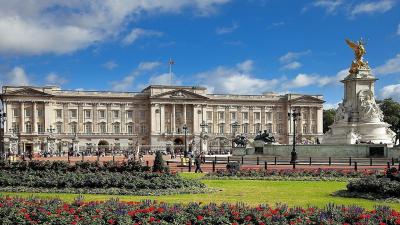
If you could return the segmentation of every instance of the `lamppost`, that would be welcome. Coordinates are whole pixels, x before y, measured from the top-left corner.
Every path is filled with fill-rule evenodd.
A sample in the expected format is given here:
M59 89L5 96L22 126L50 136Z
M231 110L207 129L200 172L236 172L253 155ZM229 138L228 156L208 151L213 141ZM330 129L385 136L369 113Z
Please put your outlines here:
M4 148L5 148L4 137L4 132L5 132L4 128L4 124L6 120L6 114L3 109L0 109L0 113L1 133L0 141L1 147L0 145L1 149L1 154L0 158L3 160L5 160L5 156L4 158L5 153Z
M184 146L185 144L184 151L184 158L187 158L188 154L187 147L187 134L188 128L186 124L184 124L182 128L184 131Z
M290 121L291 118L293 118L293 148L292 148L290 164L296 164L297 160L296 145L296 121L299 120L300 120L301 114L301 113L296 111L296 109L294 109L292 113L290 111L288 114L288 120Z

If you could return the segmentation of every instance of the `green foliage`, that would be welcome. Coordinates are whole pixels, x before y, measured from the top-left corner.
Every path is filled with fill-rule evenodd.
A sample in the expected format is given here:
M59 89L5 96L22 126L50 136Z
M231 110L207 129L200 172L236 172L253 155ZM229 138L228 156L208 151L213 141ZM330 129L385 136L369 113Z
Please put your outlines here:
M335 115L335 109L329 109L327 110L323 110L323 131L324 133L329 130L329 126L333 124Z
M164 161L163 156L161 152L162 151L157 151L156 154L153 166L153 172L163 172L167 170L164 164Z
M381 101L377 101L383 113L384 117L384 121L391 125L391 129L397 134L397 138L396 141L398 140L400 133L400 103L395 101L391 98L389 98Z
M240 170L240 166L239 162L231 162L227 163L226 167L228 174L235 174Z

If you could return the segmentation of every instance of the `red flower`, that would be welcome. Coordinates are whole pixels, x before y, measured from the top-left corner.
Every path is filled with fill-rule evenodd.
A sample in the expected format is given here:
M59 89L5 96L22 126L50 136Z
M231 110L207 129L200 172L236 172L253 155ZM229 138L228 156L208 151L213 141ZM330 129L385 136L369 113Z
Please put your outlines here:
M152 215L149 219L149 222L154 222L155 220L155 219Z
M245 217L246 222L247 221L251 221L252 219L253 218L249 215Z
M108 222L108 224L114 224L116 222L112 219L110 219L106 222Z
M203 221L203 216L199 215L197 216L197 220L201 221L202 219Z

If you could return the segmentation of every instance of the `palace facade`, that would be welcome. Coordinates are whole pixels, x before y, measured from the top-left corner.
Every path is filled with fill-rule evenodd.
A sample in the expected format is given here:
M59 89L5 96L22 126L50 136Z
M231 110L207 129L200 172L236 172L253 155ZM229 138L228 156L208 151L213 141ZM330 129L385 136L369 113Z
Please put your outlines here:
M207 89L203 87L151 85L139 92L80 91L74 90L63 90L55 86L34 87L30 86L3 86L1 97L2 104L7 116L4 126L4 136L6 148L10 148L12 141L17 142L18 151L33 151L37 152L46 148L46 144L50 138L55 141L58 150L67 148L73 143L77 143L81 148L99 145L130 146L135 145L152 146L180 145L184 143L185 124L188 141L200 137L201 132L207 133L208 148L230 146L233 134L241 133L247 135L251 139L260 131L265 130L273 135L279 143L286 144L291 141L293 132L292 122L288 117L288 111L295 109L302 113L301 120L296 125L299 136L299 141L309 140L314 141L323 135L323 97L318 95L284 94L267 93L260 95L215 94L207 93Z

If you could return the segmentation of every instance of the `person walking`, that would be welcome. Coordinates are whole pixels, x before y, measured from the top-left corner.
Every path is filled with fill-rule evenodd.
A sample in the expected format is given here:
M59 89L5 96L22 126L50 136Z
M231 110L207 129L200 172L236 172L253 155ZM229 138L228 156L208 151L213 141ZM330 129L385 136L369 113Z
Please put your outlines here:
M196 167L195 172L196 174L199 170L200 173L204 173L203 172L201 168L201 159L200 155L197 155L195 158L195 167Z

